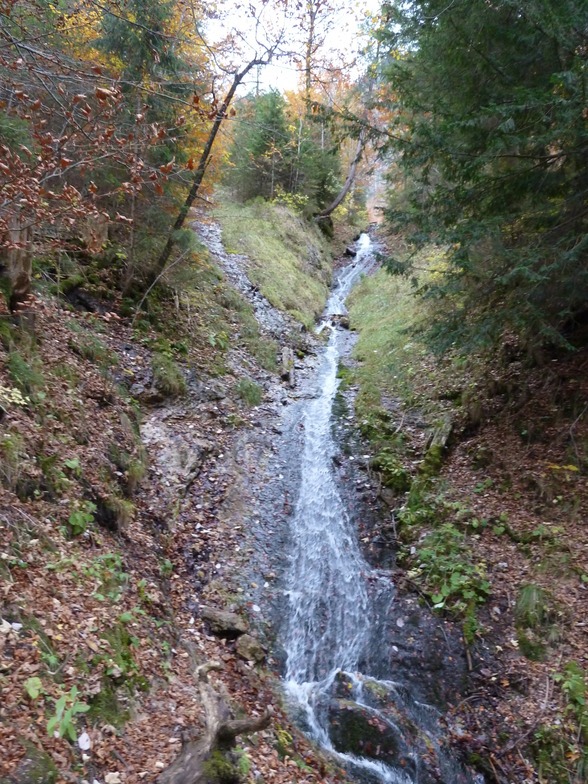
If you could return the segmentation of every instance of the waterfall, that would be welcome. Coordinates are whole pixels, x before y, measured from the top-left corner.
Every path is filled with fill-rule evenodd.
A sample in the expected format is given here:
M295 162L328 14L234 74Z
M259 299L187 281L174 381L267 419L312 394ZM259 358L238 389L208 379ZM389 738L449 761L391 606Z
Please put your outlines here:
M333 315L345 315L345 300L354 283L374 264L374 251L369 237L363 234L358 242L356 259L341 274L328 301L324 319L317 331L330 330L329 340L316 373L317 394L304 406L301 423L304 435L300 485L291 526L292 548L286 573L287 611L283 641L286 654L285 691L309 734L360 778L390 784L442 781L447 783L481 781L470 776L439 747L438 711L418 700L391 679L378 679L368 671L369 650L374 644L376 612L370 592L370 581L382 581L382 575L369 566L359 548L356 522L346 508L332 460L337 450L332 433L332 408L338 385L337 371L340 354L338 331L331 323ZM331 736L332 704L338 690L344 689L347 709L351 704L367 718L380 722L395 751L394 759L383 762L374 755L359 755L335 746ZM370 685L383 691L394 701L394 711L400 711L407 717L401 727L392 717L390 712L370 704L365 693ZM434 747L436 755L433 774L424 767L421 757ZM418 727L422 740L418 749L407 728ZM394 600L394 586L388 579L384 586L389 604Z

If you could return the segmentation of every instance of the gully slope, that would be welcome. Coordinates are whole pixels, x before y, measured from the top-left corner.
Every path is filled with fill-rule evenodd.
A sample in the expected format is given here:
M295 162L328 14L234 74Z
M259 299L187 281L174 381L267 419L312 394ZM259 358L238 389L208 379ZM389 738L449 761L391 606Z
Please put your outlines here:
M334 434L333 405L337 395L339 359L349 353L354 337L339 325L345 315L345 299L354 282L376 265L370 238L362 234L353 263L341 270L318 331L329 334L328 343L317 346L317 355L298 365L296 390L259 408L261 431L264 423L277 435L271 442L252 433L234 461L246 475L246 500L226 512L241 520L247 533L247 579L239 590L261 629L277 636L273 647L291 711L305 731L359 779L387 782L465 782L480 781L462 767L444 743L443 707L466 685L462 651L453 631L419 609L414 599L397 596L390 574L370 565L360 549L359 530L375 512L352 488L368 486L357 455L344 455Z

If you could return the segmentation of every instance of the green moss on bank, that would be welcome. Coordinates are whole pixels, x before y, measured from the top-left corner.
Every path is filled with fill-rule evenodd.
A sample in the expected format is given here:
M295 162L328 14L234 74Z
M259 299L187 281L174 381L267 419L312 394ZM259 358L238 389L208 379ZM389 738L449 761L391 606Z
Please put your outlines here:
M316 226L290 210L286 206L257 199L244 204L221 203L216 210L216 216L222 227L223 241L228 251L247 255L252 263L249 274L251 280L274 306L289 313L308 327L323 310L327 298L331 275L331 256L329 244Z

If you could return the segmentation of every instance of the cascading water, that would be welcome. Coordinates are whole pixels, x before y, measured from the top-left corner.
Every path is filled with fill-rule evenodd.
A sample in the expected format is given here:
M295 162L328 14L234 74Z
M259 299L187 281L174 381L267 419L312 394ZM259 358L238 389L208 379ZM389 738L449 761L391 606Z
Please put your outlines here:
M387 645L378 635L380 612L374 600L374 583L378 583L388 605L393 601L394 589L390 581L366 562L359 547L356 523L348 512L332 465L336 447L332 434L332 408L338 385L339 331L331 326L332 316L345 314L345 299L359 276L375 263L372 245L368 235L361 235L355 262L343 271L327 305L325 318L319 330L328 328L332 331L317 373L317 395L306 404L303 414L304 444L301 460L300 487L292 523L292 550L286 576L288 604L284 646L286 653L285 689L308 733L338 758L358 777L393 784L441 781L447 783L482 781L472 777L440 747L437 710L419 701L401 684L369 664L374 645ZM333 739L333 705L360 710L362 720L378 722L392 752L378 749L371 755L361 755ZM386 711L368 697L378 691L389 696L395 708ZM423 759L428 755L435 759L428 767ZM369 747L360 739L359 746ZM346 701L339 699L342 691Z

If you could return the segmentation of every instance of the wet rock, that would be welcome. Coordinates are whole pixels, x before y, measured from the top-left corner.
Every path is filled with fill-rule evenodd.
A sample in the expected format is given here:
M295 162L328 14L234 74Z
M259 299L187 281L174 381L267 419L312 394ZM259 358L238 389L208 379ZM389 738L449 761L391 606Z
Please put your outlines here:
M249 634L244 634L238 638L236 645L236 650L237 654L247 661L252 661L260 663L265 659L265 651L262 645L256 638Z
M346 257L353 258L357 256L357 252L353 247L349 246L345 248L344 254Z
M330 702L328 710L331 741L336 751L350 753L356 756L374 759L394 767L400 767L410 775L415 773L414 761L411 756L411 745L414 739L405 740L401 730L385 720L367 707L361 706L351 700L337 699ZM412 735L414 731L411 727L407 734Z
M339 326L345 329L350 329L350 321L349 316L341 314L336 314L332 316L331 321L334 326Z
M234 638L247 633L248 629L248 625L246 620L236 613L207 606L200 606L200 614L203 620L207 621L213 633L219 636L225 637Z

